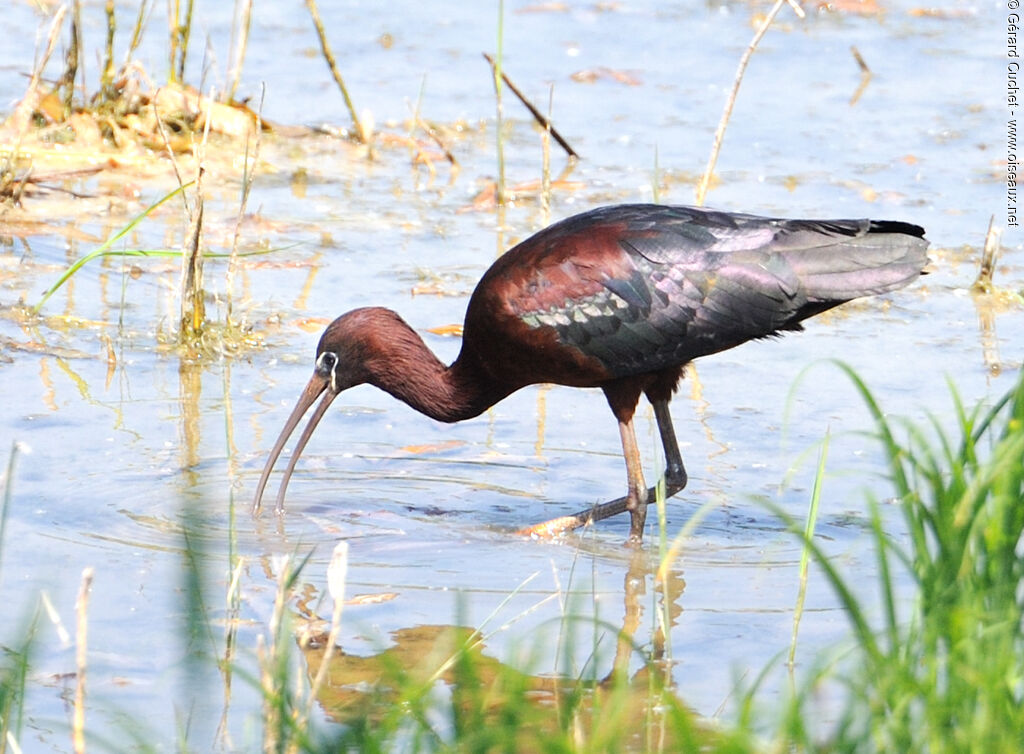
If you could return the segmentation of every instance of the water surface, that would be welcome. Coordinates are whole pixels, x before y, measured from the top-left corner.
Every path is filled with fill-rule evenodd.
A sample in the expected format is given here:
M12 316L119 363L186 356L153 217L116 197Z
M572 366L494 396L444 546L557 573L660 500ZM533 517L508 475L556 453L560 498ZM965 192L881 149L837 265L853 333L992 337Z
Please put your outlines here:
M639 614L636 642L649 648L656 634L656 531L639 554L622 548L629 521L616 519L556 543L525 541L510 531L622 494L625 476L615 424L599 391L537 386L517 393L475 420L452 426L435 423L369 387L353 389L338 399L295 472L284 519L248 517L248 506L267 453L310 371L320 328L343 310L370 304L396 308L447 362L460 342L426 330L460 322L473 284L499 252L553 220L603 203L652 200L691 203L739 56L753 34L751 6L737 3L573 5L562 11L506 3L504 63L512 78L545 110L551 86L554 122L583 158L547 212L529 194L503 211L465 211L496 172L493 86L481 53L496 47L495 9L461 3L403 3L388 10L349 2L322 11L352 96L383 133L400 134L418 97L422 116L447 127L460 170L438 159L434 176L402 147L382 146L371 162L331 136L266 137L240 245L282 249L244 263L233 296L234 311L266 345L240 356L191 363L165 343L176 319L176 265L169 260L92 263L47 304L42 321L26 320L11 307L36 301L69 262L88 252L174 184L165 164L133 183L96 178L81 186L101 198L48 205L58 232L0 231L0 370L6 400L0 418L0 449L21 443L2 553L0 641L8 642L44 589L68 627L82 568L95 567L90 614L90 726L103 733L141 725L168 748L187 719L192 746L209 747L225 703L221 676L186 663L192 651L224 651L216 634L189 643L182 627L186 520L197 524L189 543L203 553L208 613L221 620L232 558L243 557L240 665L250 668L272 606L278 554L313 552L303 576L315 610L334 543L349 541L348 594L380 597L348 609L340 642L346 652L369 657L423 627L457 624L485 628L487 655L531 673L552 673L561 615L597 616L614 627ZM691 483L667 508L669 537L704 503L711 507L672 572L671 676L686 703L704 716L728 709L738 678L752 679L789 644L800 547L758 498L801 517L806 509L820 440L831 439L818 536L866 596L871 594L876 565L866 529L868 493L885 500L884 462L857 393L828 359L842 359L859 372L888 411L921 422L930 413L952 426L951 380L967 404L999 398L1021 367L1024 315L1016 304L988 307L968 294L989 217L1003 206L1000 73L988 9L966 6L943 17L921 17L910 2L895 2L880 16L812 12L802 21L786 10L751 62L729 127L708 204L725 209L795 216L867 216L920 222L932 243L936 270L918 285L819 317L803 332L703 359L672 406ZM240 95L255 97L266 84L264 115L276 123L345 126L348 116L323 63L309 19L294 6L257 6ZM24 749L67 746L66 680L74 668L74 652L44 620L27 707ZM0 53L0 101L5 112L21 94L43 21L29 2L9 8L9 42ZM813 575L801 632L800 662L847 637L847 621L823 580ZM518 103L506 98L506 173L510 184L540 180L540 134ZM228 248L237 209L238 177L221 176L208 205L207 242L215 252ZM253 749L256 689L234 678L226 748ZM168 207L129 238L139 247L181 245L181 207ZM217 52L210 80L222 75L231 18L203 7L201 36ZM157 80L163 76L162 8L156 10L139 58ZM652 414L642 405L637 426L649 478L662 463ZM1008 232L996 282L1021 290L1020 238ZM211 260L207 269L211 313L224 317L225 265ZM88 7L85 46L100 48L102 9ZM860 75L850 45L868 61L874 76L854 105ZM887 505L886 527L900 537L898 509ZM768 698L786 684L782 670L765 685Z

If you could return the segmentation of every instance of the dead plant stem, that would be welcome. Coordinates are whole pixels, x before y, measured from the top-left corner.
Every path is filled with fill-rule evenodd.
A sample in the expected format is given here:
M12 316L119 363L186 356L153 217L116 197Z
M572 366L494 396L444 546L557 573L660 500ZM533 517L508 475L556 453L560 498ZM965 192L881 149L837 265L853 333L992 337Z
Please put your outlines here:
M860 53L856 46L851 46L850 50L861 72L861 79L857 88L851 98L849 103L851 107L856 104L867 87L872 77L872 71Z
M311 685L304 716L299 719L298 729L304 729L312 713L320 689L327 677L334 648L340 635L341 621L344 605L344 591L347 578L348 556L348 543L343 540L335 546L328 569L328 579L329 589L333 602L331 624L319 667Z
M142 0L139 4L139 8L135 23L133 27L132 36L128 46L122 68L127 68L130 64L138 47L141 42L143 29L148 12L152 5L151 0Z
M310 12L320 42L322 53L334 79L340 90L353 123L356 135L359 141L365 144L369 145L369 137L357 113L346 86L338 69L335 58L329 44L326 34L315 0L306 0L306 4Z
M725 105L723 113L715 133L712 149L705 171L698 186L696 198L696 205L702 206L709 186L723 141L725 131L731 115L746 68L757 46L773 22L783 5L788 3L801 18L804 12L796 5L795 0L776 0L771 9L762 21L753 38L741 57L734 79L733 85Z
M457 171L459 165L457 159L444 142L435 128L417 115L415 119L415 125L419 127L442 151L452 167Z
M548 116L545 120L542 135L542 180L541 203L544 225L548 224L550 216L551 192L550 149L550 143L553 133L550 117L553 109L553 92L554 88L552 84L549 89Z
M160 133L162 139L178 183L179 187L183 187L185 183L182 177L177 160L159 110L157 104L159 89L152 101L153 114L155 122ZM180 192L186 215L191 218L192 212L185 190Z
M234 279L237 272L238 262L238 247L241 230L241 225L244 218L247 203L255 177L255 173L258 162L261 143L262 123L262 112L266 89L264 84L261 90L259 106L256 113L255 141L251 158L249 154L249 138L246 139L246 149L243 170L242 188L238 212L233 233L226 282L226 297L227 323L231 325L234 287Z
M100 88L101 99L110 101L114 98L113 86L114 76L114 64L113 60L114 50L114 40L116 28L116 13L114 0L106 0L105 7L105 13L107 21L107 34L104 58L101 71Z
M190 38L191 27L194 7L194 0L188 0L187 5L184 22L183 24L179 23L177 29L180 42L180 46L178 50L179 56L176 62L176 68L175 81L179 83L184 83L185 79L184 74Z
M82 754L85 750L85 741L84 732L87 660L87 625L89 597L95 569L88 567L83 570L77 599L75 604L76 618L76 687L74 701L72 738L74 754Z
M57 9L51 22L46 45L42 56L37 62L33 69L26 95L18 105L12 118L14 124L19 131L19 145L26 129L31 125L32 113L37 104L39 86L43 70L54 51L67 9L64 4ZM16 148L12 154L16 154Z
M503 79L503 32L504 4L503 0L498 1L497 53L495 60L491 61L492 72L496 98L496 142L498 175L496 185L496 204L499 208L504 206L506 197L504 148L503 135L504 128L502 87Z
M224 99L226 103L232 102L236 93L246 52L248 38L251 27L253 0L239 0L236 4L236 11L233 17L232 25L230 51L230 66Z
M970 289L975 292L989 293L993 290L993 277L996 261L1000 247L1001 230L994 225L994 216L992 216L988 225L977 278Z
M45 48L42 56L34 65L25 95L15 108L8 122L17 135L13 145L8 148L0 146L0 152L6 152L0 167L0 196L10 195L12 204L17 205L28 183L32 170L31 166L19 180L15 174L22 144L32 125L33 114L41 98L39 89L42 73L55 48L66 11L66 6L61 6L52 19Z
M196 170L195 189L196 195L193 213L183 255L180 310L180 330L179 337L182 344L198 341L202 336L206 320L204 299L202 233L204 209L204 197L205 151L207 145L211 118L205 120L202 142L196 147ZM211 91L210 101L215 99Z
M81 55L81 0L75 0L72 4L72 13L69 44L65 59L66 63L65 71L61 80L61 85L64 89L63 100L64 120L70 117L72 111L74 88L78 73Z
M565 139L552 125L549 117L545 117L519 89L503 70L500 74L502 80L523 104L542 128L548 131L555 140L572 159L579 159L578 155ZM484 57L494 69L496 64L494 58L487 53L483 53ZM549 105L549 114L551 109Z

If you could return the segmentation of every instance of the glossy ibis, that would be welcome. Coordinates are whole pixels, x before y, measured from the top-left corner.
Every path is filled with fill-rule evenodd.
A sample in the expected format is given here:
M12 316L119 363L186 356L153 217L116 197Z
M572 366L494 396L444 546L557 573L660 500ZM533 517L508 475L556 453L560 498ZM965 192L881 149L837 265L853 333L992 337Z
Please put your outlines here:
M318 344L314 372L270 453L254 498L253 513L258 514L267 479L286 441L310 406L323 394L288 462L276 501L281 513L286 487L298 457L330 404L345 388L371 383L436 421L453 422L475 417L521 387L540 382L602 389L618 423L627 471L628 495L605 505L605 512L630 510L630 541L640 541L651 491L645 485L632 419L642 392L652 403L666 458L666 483L670 495L684 488L687 479L668 406L687 362L755 339L801 329L800 321L852 299L892 291L916 279L927 262L923 228L897 221L776 219L689 207L640 204L603 207L565 219L533 235L504 254L486 271L469 300L460 355L450 366L443 365L399 314L384 308L360 308L340 316L327 327Z

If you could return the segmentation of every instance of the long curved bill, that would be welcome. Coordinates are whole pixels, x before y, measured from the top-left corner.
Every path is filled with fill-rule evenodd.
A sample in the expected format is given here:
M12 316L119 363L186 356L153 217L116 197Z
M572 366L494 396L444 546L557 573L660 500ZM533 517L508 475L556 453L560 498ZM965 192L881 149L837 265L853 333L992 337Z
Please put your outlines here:
M258 516L261 510L263 493L272 470L285 444L311 405L323 394L323 398L311 416L292 453L283 476L276 502L275 511L279 514L283 512L283 503L287 486L297 461L325 412L338 393L331 388L330 381L315 373L304 389L272 449L260 479L252 505L252 515Z

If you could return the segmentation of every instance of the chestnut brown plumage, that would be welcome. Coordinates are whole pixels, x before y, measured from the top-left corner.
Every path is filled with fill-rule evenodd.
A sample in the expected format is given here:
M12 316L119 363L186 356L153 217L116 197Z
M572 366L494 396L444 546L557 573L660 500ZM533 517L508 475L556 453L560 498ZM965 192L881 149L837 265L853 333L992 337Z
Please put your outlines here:
M469 300L460 355L449 367L442 364L407 323L387 308L362 308L344 314L328 326L318 344L314 372L272 449L255 493L253 512L258 514L268 477L287 440L309 407L323 395L293 451L282 480L276 508L282 512L286 486L299 456L332 400L346 388L371 383L433 419L450 423L474 417L518 389L537 382L602 389L617 420L627 469L628 491L621 506L631 513L630 540L640 541L651 491L645 485L632 420L641 393L652 402L666 458L666 485L670 496L683 488L687 479L668 407L685 365L697 357L728 349L749 340L801 329L800 321L854 298L883 293L905 286L923 273L928 245L922 227L897 221L777 219L688 207L637 204L603 207L563 220L530 237L499 258L483 276Z

